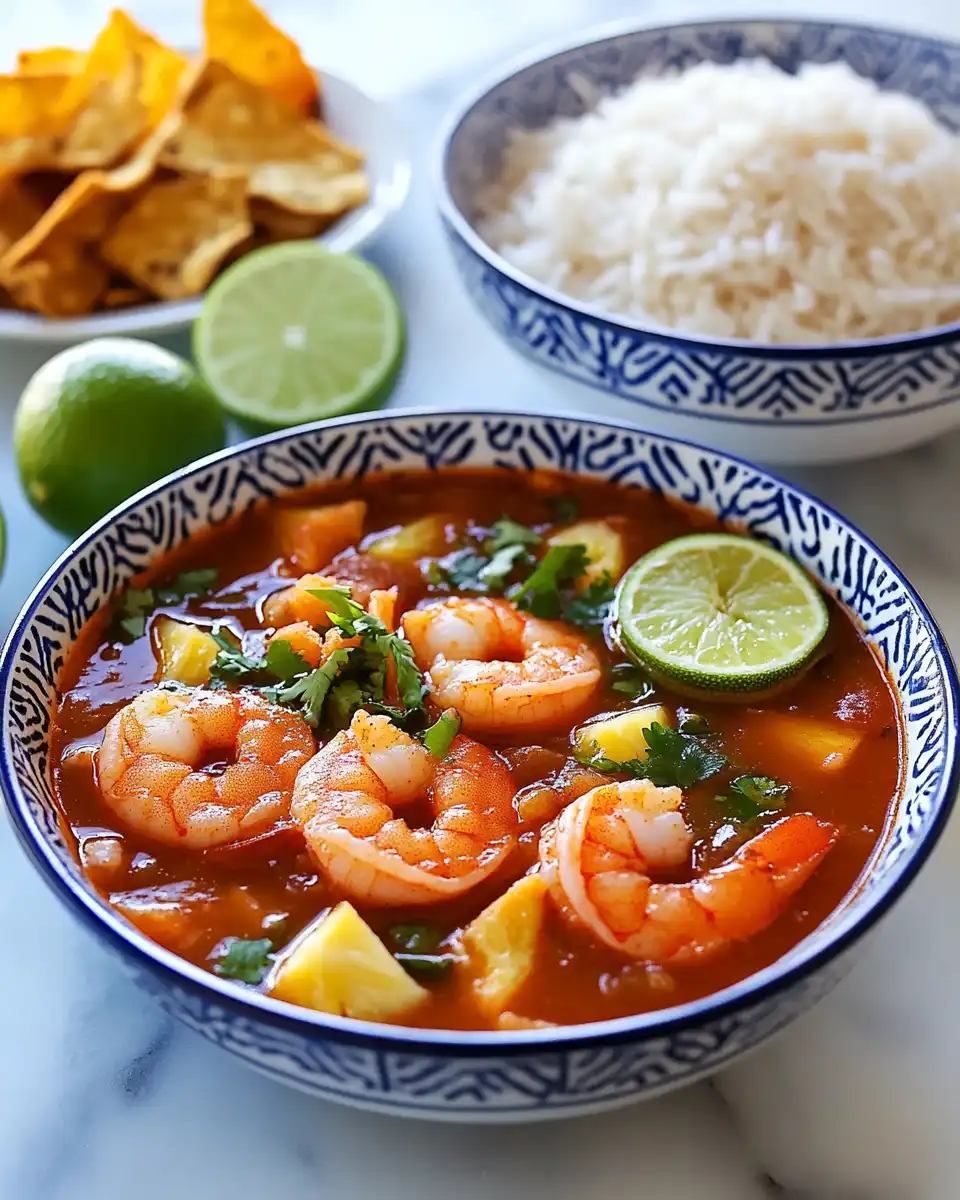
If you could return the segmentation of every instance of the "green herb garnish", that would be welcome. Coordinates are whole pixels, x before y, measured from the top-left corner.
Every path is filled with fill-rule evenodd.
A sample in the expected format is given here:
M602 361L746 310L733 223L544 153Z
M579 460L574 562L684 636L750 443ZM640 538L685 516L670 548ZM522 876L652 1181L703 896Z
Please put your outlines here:
M564 602L562 591L564 585L572 583L583 574L588 564L586 547L580 544L551 546L531 574L515 592L513 598L518 607L530 612L538 618L555 619L562 615Z
M693 734L701 737L710 733L710 725L702 715L680 706L677 710L677 727L681 732Z
M456 709L450 708L443 712L436 722L427 728L422 735L422 743L434 758L443 759L448 752L461 727L461 718Z
M561 617L568 622L589 630L597 630L602 628L609 615L615 595L615 585L611 577L606 573L597 579L593 580L585 590L563 600Z
M508 547L536 546L542 541L541 535L534 530L515 521L506 515L495 521L491 528L491 535L486 544L486 548L491 554Z
M654 722L642 731L648 750L646 758L617 762L598 754L578 758L583 764L601 772L623 774L639 779L648 779L657 786L674 786L687 789L719 772L727 764L727 757L700 738Z
M158 588L127 588L118 598L114 605L112 627L112 636L121 641L129 642L145 635L148 619L159 605L177 603L189 597L203 594L211 589L217 582L218 572L214 567L184 572L177 576L175 580Z
M770 777L759 775L742 775L732 781L728 792L715 797L715 802L723 805L726 813L741 821L751 822L768 813L780 811L785 805L790 786Z
M289 685L269 690L268 696L274 702L282 705L300 707L306 720L315 728L320 724L323 706L329 692L341 668L350 658L351 648L338 648L331 653L323 664L308 674Z
M394 957L413 976L435 980L446 976L455 962L455 957L450 954L437 953L444 937L436 927L428 925L402 924L390 928L388 935L394 947Z
M255 985L260 984L270 968L273 943L269 938L250 940L234 937L230 937L221 942L210 957L214 960L213 970L216 974L248 984Z
M263 663L265 669L277 679L285 683L290 683L298 677L310 671L309 665L303 657L293 649L290 643L283 639L273 638L269 644Z
M410 975L427 980L438 980L444 978L451 970L455 962L455 957L451 955L436 955L414 954L400 952L393 955L396 959Z
M267 667L264 659L255 659L245 654L238 642L223 634L221 625L215 625L211 631L211 636L220 649L210 669L211 677L233 682L246 681L262 676Z

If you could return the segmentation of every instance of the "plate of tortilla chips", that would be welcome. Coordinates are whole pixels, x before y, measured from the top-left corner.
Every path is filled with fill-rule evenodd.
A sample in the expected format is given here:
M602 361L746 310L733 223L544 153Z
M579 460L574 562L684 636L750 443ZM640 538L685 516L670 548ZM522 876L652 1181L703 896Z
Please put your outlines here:
M114 10L90 49L55 47L20 52L15 72L0 76L0 338L68 342L102 334L159 332L185 326L197 316L201 295L221 270L250 250L278 241L318 238L335 250L355 250L372 237L405 200L411 172L400 134L385 109L353 86L327 73L319 75L305 63L298 46L249 0L203 0L203 48L193 55L165 45L120 10Z

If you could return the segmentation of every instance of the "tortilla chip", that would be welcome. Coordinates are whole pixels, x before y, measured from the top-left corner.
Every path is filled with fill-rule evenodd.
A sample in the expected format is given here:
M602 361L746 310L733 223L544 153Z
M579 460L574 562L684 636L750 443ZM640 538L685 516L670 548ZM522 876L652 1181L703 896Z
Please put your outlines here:
M268 91L288 106L305 116L317 113L319 89L316 75L306 64L296 43L276 27L251 0L205 0L203 18L205 37L204 58L220 61L242 78Z
M117 10L111 14L111 21L130 48L140 58L140 85L137 99L146 107L148 128L155 128L171 108L182 76L189 63L185 56L164 44L139 26L124 12Z
M42 49L21 51L18 55L17 64L18 74L63 74L72 75L79 74L84 68L87 57L85 52L65 47L48 47Z
M314 237L324 229L330 222L328 218L293 212L273 204L270 200L257 197L248 197L248 206L255 229L254 237L263 245L277 241L292 240Z
M119 220L103 245L103 256L132 280L164 299L178 299L202 293L231 250L249 237L253 228L247 211L245 182L240 176L206 176L153 183Z
M330 153L330 137L319 123L301 117L276 98L238 76L220 62L207 62L200 65L182 93L176 130L161 154L161 163L183 173L227 172L246 173L253 166L269 161L312 161Z
M38 75L32 76L0 75L0 173L29 170L33 167L47 165L56 156L56 140L63 123L63 103L71 83L69 75Z
M362 170L331 174L328 163L322 160L314 163L266 163L254 169L249 176L248 189L249 195L269 200L276 205L298 214L335 217L366 202L369 197L369 187L366 175Z
M101 257L100 246L107 231L152 175L160 140L152 137L129 162L111 171L88 170L77 177L56 199L34 226L0 257L0 280L10 291L19 307L30 308L49 316L72 316L90 312L106 289L112 273Z
M27 182L21 178L13 176L0 183L0 257L4 254L8 248L22 237L37 223L47 206L42 196Z

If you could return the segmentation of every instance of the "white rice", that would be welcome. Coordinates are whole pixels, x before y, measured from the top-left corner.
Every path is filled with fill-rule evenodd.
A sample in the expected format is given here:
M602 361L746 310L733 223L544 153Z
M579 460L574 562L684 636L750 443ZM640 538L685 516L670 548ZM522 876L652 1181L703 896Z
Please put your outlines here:
M514 266L563 293L610 312L696 334L787 344L904 334L960 318L960 139L937 124L920 101L880 90L844 64L810 65L793 77L760 59L724 66L704 63L676 76L640 80L578 119L559 119L542 130L511 135L501 180L483 200L482 235Z

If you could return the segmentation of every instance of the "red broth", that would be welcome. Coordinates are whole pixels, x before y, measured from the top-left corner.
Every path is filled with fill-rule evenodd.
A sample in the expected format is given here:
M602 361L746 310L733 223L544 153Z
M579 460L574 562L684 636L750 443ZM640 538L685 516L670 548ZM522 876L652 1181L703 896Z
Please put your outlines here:
M725 861L758 827L733 820L717 798L739 772L767 775L791 784L784 813L805 812L837 825L840 837L815 874L767 929L703 964L657 967L629 959L563 919L548 901L531 973L508 1006L520 1018L564 1024L594 1021L673 1006L714 992L775 961L814 929L842 902L872 857L899 791L901 730L895 696L877 658L848 614L830 601L830 628L821 656L799 681L773 699L754 703L693 703L658 686L654 699L673 709L693 706L715 732L731 764L722 773L695 786L684 795L684 815L697 836L685 880ZM89 876L100 892L143 932L190 961L208 968L224 938L271 938L278 950L341 897L311 861L301 833L289 823L243 842L200 852L151 840L124 826L100 796L94 755L109 718L157 679L158 663L150 629L126 645L117 640L109 611L87 625L66 663L51 735L53 777L64 823ZM373 534L439 511L452 531L482 530L506 512L519 522L540 527L552 521L556 496L573 496L584 518L607 518L624 539L627 564L671 537L716 526L711 517L638 490L557 475L459 471L439 476L414 473L374 476L295 497L298 506L362 498L368 505L363 539L338 557L332 570L347 580L400 588L399 613L430 597L433 589L417 566L384 565L363 552ZM276 505L260 507L193 540L157 565L146 582L168 580L185 569L217 567L219 580L212 594L163 606L164 611L206 624L223 617L237 630L262 631L260 602L300 572L282 557ZM570 730L546 737L483 738L511 767L523 821L519 845L496 875L461 898L417 910L355 907L382 938L398 923L430 921L452 944L465 925L535 863L542 813L523 801L570 760ZM430 999L399 1022L426 1027L497 1028L498 1017L477 1005L471 971L457 967L428 986ZM856 737L850 761L825 766L797 733L809 719ZM591 709L597 715L630 706L628 698L604 684ZM95 844L109 832L122 839L121 861L98 865ZM600 636L593 641L605 669L624 658Z

